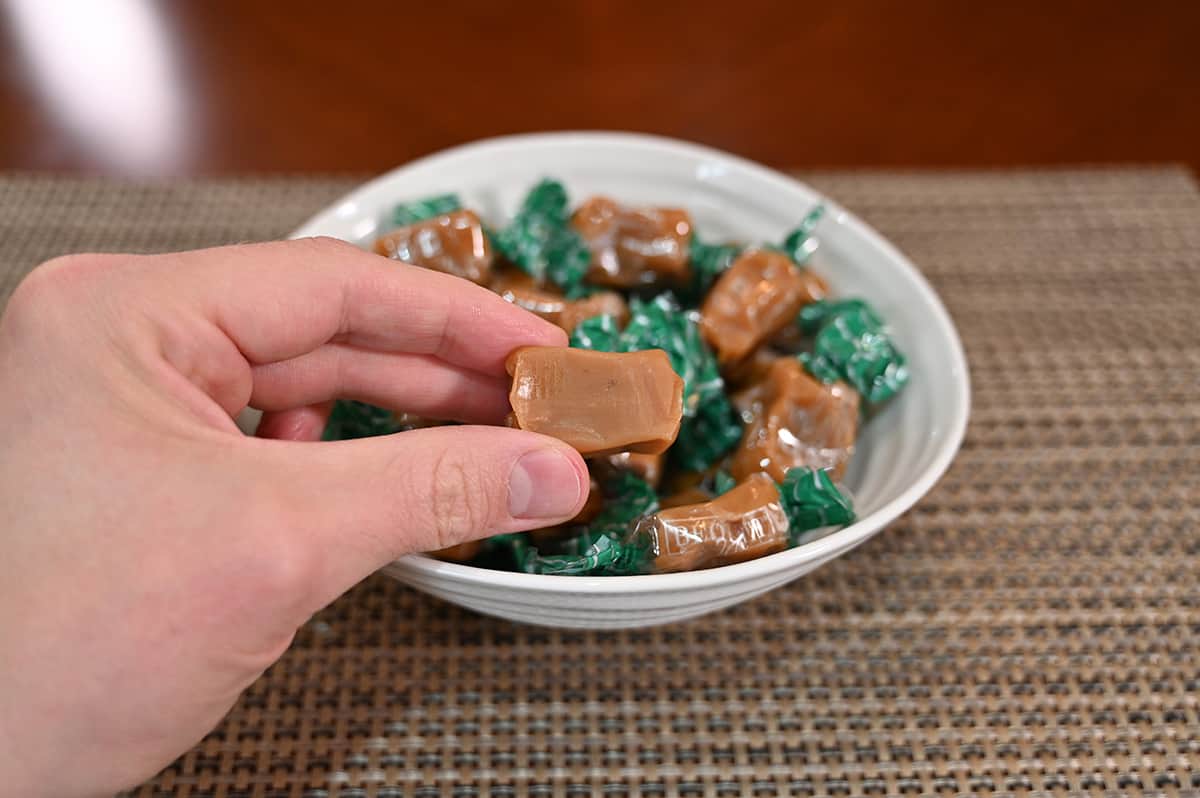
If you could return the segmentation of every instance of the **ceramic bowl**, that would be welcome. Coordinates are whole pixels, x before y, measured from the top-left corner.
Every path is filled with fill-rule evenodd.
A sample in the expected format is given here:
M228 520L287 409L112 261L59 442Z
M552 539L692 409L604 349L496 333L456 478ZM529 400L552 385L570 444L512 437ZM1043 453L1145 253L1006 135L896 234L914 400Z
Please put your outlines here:
M514 212L526 191L543 175L563 180L574 203L599 192L628 204L684 206L708 240L779 241L817 201L824 200L829 209L816 230L820 243L811 265L829 280L835 296L863 296L881 312L909 360L912 378L904 392L865 426L845 481L856 500L857 522L784 552L740 564L687 573L621 577L569 577L493 571L416 555L401 559L384 569L390 575L433 596L494 616L544 626L586 628L627 628L681 621L745 601L799 577L866 541L918 501L945 472L963 437L969 410L968 371L958 333L935 291L902 253L847 210L795 179L730 154L684 142L642 135L611 133L562 133L506 137L457 147L401 167L367 183L308 220L292 236L330 235L366 246L382 229L395 202L452 191L493 224L503 224Z

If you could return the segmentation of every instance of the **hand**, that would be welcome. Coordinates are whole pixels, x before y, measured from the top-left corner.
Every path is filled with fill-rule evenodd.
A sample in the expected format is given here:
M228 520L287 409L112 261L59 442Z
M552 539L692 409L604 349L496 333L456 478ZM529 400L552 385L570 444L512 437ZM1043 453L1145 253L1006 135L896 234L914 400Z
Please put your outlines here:
M503 359L519 345L566 345L562 331L475 285L442 274L400 265L333 240L315 239L156 256L86 255L58 259L35 270L17 290L0 322L0 705L0 794L64 796L110 794L152 775L213 728L247 686L286 649L299 625L362 578L402 554L430 550L497 533L550 525L573 517L586 499L588 478L580 455L553 439L503 427L449 426L356 441L317 443L332 398L352 398L440 418L499 424L507 411ZM242 435L232 418L247 405L266 410L258 439Z

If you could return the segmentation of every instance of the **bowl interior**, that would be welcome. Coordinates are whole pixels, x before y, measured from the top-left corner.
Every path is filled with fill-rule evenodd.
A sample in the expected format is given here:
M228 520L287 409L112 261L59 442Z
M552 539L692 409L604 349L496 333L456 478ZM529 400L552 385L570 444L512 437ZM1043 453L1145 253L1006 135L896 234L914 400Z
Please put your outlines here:
M691 144L631 134L548 134L491 140L451 150L401 168L368 183L297 229L292 236L329 235L365 245L386 227L386 219L394 203L452 190L494 226L509 220L529 187L545 175L563 180L574 204L595 193L608 194L624 203L684 207L690 212L701 236L710 241L779 242L818 200L829 207L816 232L820 243L811 266L828 279L836 296L861 296L872 303L890 325L913 374L908 388L865 426L845 482L854 496L859 520L851 526L788 551L746 563L693 573L642 577L575 578L502 573L420 557L407 558L399 565L431 576L466 582L488 581L513 587L561 589L570 581L574 592L646 590L669 579L697 584L798 567L809 560L852 548L913 504L944 471L962 439L968 408L968 372L957 333L936 294L903 255L851 214L798 181L739 158Z

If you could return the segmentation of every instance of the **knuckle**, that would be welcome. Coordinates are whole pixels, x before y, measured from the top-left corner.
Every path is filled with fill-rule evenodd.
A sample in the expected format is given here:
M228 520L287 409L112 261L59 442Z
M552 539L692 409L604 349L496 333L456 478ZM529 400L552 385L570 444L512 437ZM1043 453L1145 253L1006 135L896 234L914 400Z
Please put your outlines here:
M118 256L86 254L59 256L33 269L18 285L9 299L5 314L13 323L26 324L47 320L50 311L61 309L77 296L79 291L90 284L98 274L111 265Z
M75 256L69 256L65 258L49 261L33 269L17 286L9 299L8 309L11 314L37 310L47 304L55 302L60 293L62 282L58 277L61 262L66 261Z
M330 236L321 235L312 237L298 239L294 240L295 245L313 250L315 254L327 256L334 256L350 251L357 253L362 252L357 247L343 240Z
M271 544L262 547L260 556L255 564L256 581L260 590L276 602L297 600L307 595L319 577L317 560L309 548L298 543L292 530L281 530L285 533Z
M265 479L252 488L248 483L237 496L237 504L242 507L243 521L248 532L236 547L242 571L250 576L248 581L249 589L255 593L255 603L273 607L288 606L307 597L320 577L321 562L317 548L312 545L311 517L288 496L287 488Z
M430 491L431 502L430 509L436 548L442 548L459 543L475 532L489 526L491 512L489 491L476 470L468 465L460 454L448 451L438 455L430 472L432 481Z

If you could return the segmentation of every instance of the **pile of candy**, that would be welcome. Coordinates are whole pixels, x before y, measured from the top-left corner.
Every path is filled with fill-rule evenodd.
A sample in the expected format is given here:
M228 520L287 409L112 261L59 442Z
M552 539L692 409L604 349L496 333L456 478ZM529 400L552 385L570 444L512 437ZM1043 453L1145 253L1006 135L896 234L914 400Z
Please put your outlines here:
M450 193L400 205L391 219L396 227L374 244L379 254L477 282L566 330L572 349L522 348L510 355L512 424L562 438L590 459L593 492L583 511L566 525L500 536L435 552L435 556L494 568L558 575L624 575L694 570L748 560L796 546L810 531L853 522L851 501L837 485L854 451L860 420L903 388L909 373L882 320L862 299L831 300L826 282L805 265L818 245L813 234L824 209L816 206L780 244L754 247L702 241L684 209L625 207L606 197L592 197L571 213L564 185L548 178L535 185L508 226L494 231ZM352 401L338 401L325 430L326 440L379 435L439 423Z

